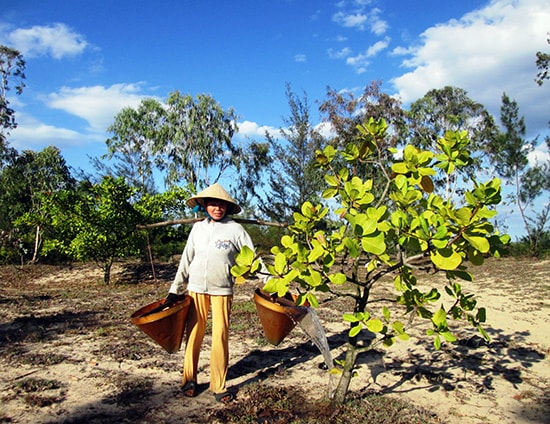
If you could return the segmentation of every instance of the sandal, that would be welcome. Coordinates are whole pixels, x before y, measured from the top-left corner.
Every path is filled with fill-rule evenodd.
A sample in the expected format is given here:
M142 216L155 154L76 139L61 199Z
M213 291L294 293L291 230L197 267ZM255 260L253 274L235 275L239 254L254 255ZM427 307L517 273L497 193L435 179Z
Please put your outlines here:
M229 391L225 391L225 392L215 394L215 397L216 401L221 402L219 403L227 404L231 402L235 399L235 395Z
M192 380L185 383L181 390L186 397L194 397L196 394L196 382Z

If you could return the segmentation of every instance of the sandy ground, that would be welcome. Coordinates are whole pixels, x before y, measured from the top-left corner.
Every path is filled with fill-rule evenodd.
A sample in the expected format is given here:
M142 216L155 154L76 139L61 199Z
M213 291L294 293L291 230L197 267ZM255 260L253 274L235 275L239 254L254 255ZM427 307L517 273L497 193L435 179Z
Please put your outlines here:
M208 349L210 341L207 335L201 359L200 394L194 399L184 398L179 391L183 353L168 354L128 321L130 314L149 300L164 297L170 279L152 284L118 284L109 289L102 286L100 270L80 267L72 270L58 269L42 275L20 276L15 283L0 282L0 422L26 423L175 422L200 423L209 412L222 407L208 390ZM475 273L477 280L470 286L478 295L479 303L487 308L490 343L485 343L472 329L459 329L461 341L437 351L425 340L414 338L388 349L363 355L359 360L358 376L352 380L351 391L365 391L404 398L435 413L444 423L550 423L550 342L549 289L550 261L520 261L495 259ZM264 343L258 322L253 322L257 331L232 331L228 386L237 391L255 382L290 387L300 386L316 399L327 395L330 375L323 367L323 357L299 326L277 347ZM345 327L338 311L319 310L332 356L340 359L344 353ZM235 303L250 301L254 286L247 283L237 290ZM259 321L252 310L249 319Z

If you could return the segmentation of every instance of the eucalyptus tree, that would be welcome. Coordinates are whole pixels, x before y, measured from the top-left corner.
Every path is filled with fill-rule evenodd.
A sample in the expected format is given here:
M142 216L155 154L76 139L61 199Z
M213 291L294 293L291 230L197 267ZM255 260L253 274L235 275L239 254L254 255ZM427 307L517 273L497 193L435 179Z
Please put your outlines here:
M149 98L142 100L137 109L129 107L123 108L115 117L113 124L108 127L108 131L114 134L106 141L108 152L103 158L110 160L114 159L114 169L110 169L98 161L96 167L108 171L105 173L117 176L123 176L130 185L139 189L142 194L151 194L155 192L154 174L156 157L156 145L163 136L166 112L161 103L155 99Z
M408 131L407 113L399 99L382 91L382 81L372 81L363 90L359 96L355 96L353 92L347 91L339 92L331 88L327 88L327 99L318 105L320 112L325 115L325 119L335 132L334 137L330 142L334 145L345 146L348 141L357 137L356 126L361 124L370 117L377 119L384 118L388 126L387 138L384 142L388 143L388 147L394 147L405 143L404 139Z
M14 83L15 92L18 96L22 93L25 86L24 80L26 79L25 72L26 64L24 59L20 52L12 48L0 44L0 165L2 165L2 157L7 147L7 142L6 137L11 129L15 129L17 125L15 118L15 111L10 107L10 103L8 99L8 93L11 89L10 82Z
M237 118L232 108L224 110L210 95L201 94L194 97L176 91L170 93L165 103L152 99L143 99L137 109L129 107L118 113L109 129L114 135L107 140L108 153L104 158L116 160L116 167L113 174L124 176L129 184L136 186L144 193L152 193L155 189L154 175L156 171L164 175L164 185L169 188L182 182L195 190L218 180L223 173L231 166L239 166L241 159L241 149L231 140L237 129Z
M550 70L550 53L547 53L540 51L536 53L536 64L538 71L535 80L538 85L542 85L546 79L550 79L549 68ZM550 44L550 38L548 38L546 43Z
M193 189L198 190L216 182L230 167L239 167L242 157L242 150L232 139L238 128L237 121L237 116L232 108L224 109L211 95L199 94L194 98L190 95L184 95L177 91L170 94L166 102L166 113L165 130L161 139L157 140L155 151L158 155L158 161L160 168L166 171L166 181L168 185L176 184L183 181L190 185Z

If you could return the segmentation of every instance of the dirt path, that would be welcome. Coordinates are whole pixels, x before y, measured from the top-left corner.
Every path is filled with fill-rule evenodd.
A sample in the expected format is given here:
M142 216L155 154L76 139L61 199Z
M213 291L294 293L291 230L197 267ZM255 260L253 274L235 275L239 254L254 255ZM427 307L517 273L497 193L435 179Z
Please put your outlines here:
M201 358L201 393L194 399L184 398L179 391L183 353L167 354L128 321L129 314L143 305L164 295L175 270L173 265L163 265L157 270L161 282L147 281L146 270L121 268L117 272L118 285L103 287L100 271L90 266L78 266L71 270L53 267L24 268L0 267L0 422L25 423L94 423L117 422L165 423L178 422L196 423L207 422L210 415L221 407L208 391L208 337ZM359 393L376 393L405 399L436 414L443 423L550 423L550 337L549 291L550 261L491 260L480 269L472 286L479 296L479 303L487 307L491 342L486 343L470 330L462 329L462 342L439 351L416 339L400 343L386 352L375 352L361 357L357 377L352 382L351 391ZM277 348L266 343L251 300L254 284L239 286L236 296L231 336L231 360L227 384L243 394L255 383L277 387L302 389L312 398L320 399L327 393L329 380L320 352L297 327ZM318 310L334 358L342 357L344 351L345 327L337 310Z

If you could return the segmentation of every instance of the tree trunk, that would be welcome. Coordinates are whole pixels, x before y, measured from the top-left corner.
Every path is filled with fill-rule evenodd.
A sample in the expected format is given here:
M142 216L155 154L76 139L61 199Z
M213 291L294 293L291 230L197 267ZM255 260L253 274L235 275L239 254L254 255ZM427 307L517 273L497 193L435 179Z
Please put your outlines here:
M353 343L348 343L346 353L344 368L334 395L330 402L335 406L343 404L348 391L353 374L357 356L357 347L352 344Z
M37 262L38 258L38 252L40 248L41 243L40 226L41 225L37 225L36 227L35 234L35 238L33 256L30 263L34 264Z
M104 281L105 285L109 285L110 281L110 274L112 266L112 261L109 261L105 263L103 268L104 272Z

